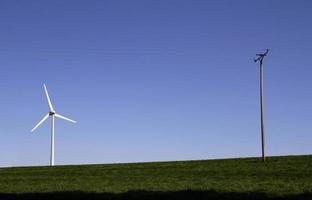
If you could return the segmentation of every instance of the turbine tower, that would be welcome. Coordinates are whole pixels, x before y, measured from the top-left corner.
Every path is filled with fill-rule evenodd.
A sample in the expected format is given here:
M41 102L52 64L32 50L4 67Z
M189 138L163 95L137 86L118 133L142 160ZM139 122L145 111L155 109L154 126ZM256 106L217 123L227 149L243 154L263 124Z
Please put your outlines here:
M265 56L267 56L269 49L266 49L265 53L261 54L256 54L257 58L253 61L255 62L259 61L260 63L260 111L261 119L260 123L261 127L261 135L262 153L262 162L265 162L266 159L265 154L265 135L264 120L264 116L263 112L264 108L263 103L263 89L264 91L263 84L263 60Z
M55 117L68 121L74 123L76 123L77 122L61 115L56 113L53 107L45 84L44 83L44 88L48 103L49 109L49 111L41 120L31 131L32 132L38 128L44 121L46 121L49 116L51 117L51 144L50 161L50 166L54 166L54 144L55 126Z

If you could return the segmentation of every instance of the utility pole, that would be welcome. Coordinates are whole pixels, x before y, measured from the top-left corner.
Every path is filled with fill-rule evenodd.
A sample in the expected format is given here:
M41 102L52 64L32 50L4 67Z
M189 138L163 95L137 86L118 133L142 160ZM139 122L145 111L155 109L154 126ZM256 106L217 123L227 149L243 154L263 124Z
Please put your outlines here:
M264 120L264 116L263 109L264 111L263 100L263 90L264 92L263 83L263 60L265 56L267 56L269 49L266 49L265 53L261 54L256 54L257 58L254 60L255 62L259 61L260 63L260 105L261 125L261 135L262 153L262 162L265 162L266 159L265 154L265 135Z

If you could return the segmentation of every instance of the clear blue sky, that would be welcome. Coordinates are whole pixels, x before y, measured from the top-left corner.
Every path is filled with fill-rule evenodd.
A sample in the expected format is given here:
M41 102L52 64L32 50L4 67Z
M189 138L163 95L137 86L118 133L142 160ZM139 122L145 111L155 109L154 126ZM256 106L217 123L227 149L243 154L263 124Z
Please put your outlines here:
M255 156L261 156L259 116L259 65L253 62L254 55L261 52L266 48L272 49L265 61L265 122L267 134L267 155L312 154L312 107L311 80L312 68L312 2L308 0L296 1L229 1L195 1L169 0L153 1L149 0L135 1L21 1L1 0L0 5L0 98L1 105L0 126L0 166L48 165L50 148L50 122L46 123L33 134L29 132L48 110L42 83L47 84L54 107L59 113L77 120L77 125L56 120L56 164L104 163L204 159Z

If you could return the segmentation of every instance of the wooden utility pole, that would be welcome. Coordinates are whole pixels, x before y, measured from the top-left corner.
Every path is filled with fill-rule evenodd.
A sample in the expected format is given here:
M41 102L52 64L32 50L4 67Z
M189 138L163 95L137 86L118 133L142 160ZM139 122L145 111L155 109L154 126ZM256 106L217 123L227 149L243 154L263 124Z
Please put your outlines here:
M263 90L264 92L263 83L263 60L265 56L267 56L269 49L266 49L266 52L262 54L256 54L257 58L254 60L255 62L260 61L260 107L261 123L260 121L261 127L261 135L262 153L262 162L265 162L266 159L265 154L265 135L264 120L264 116L263 109L264 111L263 100Z

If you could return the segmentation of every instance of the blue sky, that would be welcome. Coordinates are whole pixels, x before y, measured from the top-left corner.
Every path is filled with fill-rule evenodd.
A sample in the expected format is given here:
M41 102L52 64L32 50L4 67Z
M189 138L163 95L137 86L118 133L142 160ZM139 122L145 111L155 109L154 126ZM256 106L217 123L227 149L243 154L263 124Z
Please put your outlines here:
M254 55L268 48L272 49L265 61L265 122L268 155L311 154L312 150L312 113L311 74L312 43L311 36L312 2L307 0L297 1L229 1L184 1L180 0L142 1L16 1L2 0L0 4L0 94L1 104L0 127L0 166L48 165L50 148L50 122L46 123L34 133L29 132L48 110L42 83L46 83L56 111L77 120L77 125L56 120L56 164L105 163L226 158L231 157L261 156L259 116L259 65L253 62Z

